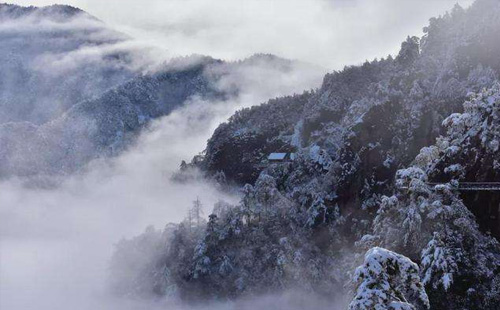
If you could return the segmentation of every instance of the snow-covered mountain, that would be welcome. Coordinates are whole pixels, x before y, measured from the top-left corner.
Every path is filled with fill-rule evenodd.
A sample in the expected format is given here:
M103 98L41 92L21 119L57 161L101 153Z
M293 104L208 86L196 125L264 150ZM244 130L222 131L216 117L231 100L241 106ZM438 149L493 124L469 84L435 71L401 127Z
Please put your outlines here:
M174 295L188 299L227 298L264 292L298 288L339 299L346 295L353 297L348 309L497 309L500 302L499 192L461 192L455 189L457 182L500 182L498 133L500 54L500 2L493 0L477 0L469 9L457 5L447 15L431 19L422 38L410 37L403 42L398 56L368 62L326 75L320 89L294 96L275 99L265 104L239 111L217 129L208 143L205 157L183 168L197 167L224 185L235 183L242 187L242 199L238 205L217 204L207 223L200 224L190 216L183 224L169 226L163 231L148 230L140 237L119 244L113 263L115 289L120 293ZM266 157L273 152L297 153L296 160L279 163L270 163ZM139 263L133 254L143 250L153 254Z
M38 126L28 122L7 123L0 126L0 143L3 147L0 153L1 163L0 174L6 176L12 175L25 176L41 174L65 174L75 172L91 160L100 156L112 156L122 151L150 120L166 115L181 105L191 96L209 97L222 96L212 81L203 76L205 69L220 61L208 59L194 61L192 66L182 66L178 69L167 69L159 73L138 77L106 92L95 99L88 99L76 104L59 117Z
M190 101L201 100L206 102L235 100L243 90L262 78L292 76L303 74L320 77L322 71L308 64L283 59L270 55L258 54L241 61L227 62L203 56L194 56L173 59L160 64L155 64L155 59L148 60L147 47L135 48L132 39L107 27L104 23L77 8L57 5L39 8L0 4L0 64L2 71L0 78L0 178L16 176L65 175L80 170L93 159L120 154L151 121L167 115L175 109ZM278 88L269 90L269 97L283 92Z
M111 87L117 86L134 76L136 69L131 64L131 52L119 47L127 41L126 36L109 28L102 22L90 15L76 8L57 5L42 8L0 4L0 66L2 70L0 77L0 124L7 122L28 121L35 124L42 124L60 115L75 104L87 98L99 95Z
M390 56L327 74L319 88L293 95L295 87L267 87L282 79L317 70L304 64L261 53L240 61L228 62L206 56L178 57L160 65L144 55L148 49L134 47L134 40L109 28L104 22L74 7L57 5L42 8L0 4L0 178L73 175L95 159L113 157L127 150L153 122L195 102L205 105L238 102L252 91L259 90L257 98L281 96L259 105L241 109L216 129L202 154L182 166L175 180L189 180L194 169L220 189L240 193L240 203L217 202L208 218L203 218L198 198L183 223L167 225L162 231L149 227L141 236L119 242L110 265L112 288L117 294L131 296L172 296L191 301L221 300L289 290L314 294L351 310L386 309L476 309L497 310L500 303L500 191L460 191L463 182L500 182L500 1L478 0L468 9L456 6L444 16L431 19L422 38L407 37L396 57ZM286 161L269 160L270 153L287 153Z

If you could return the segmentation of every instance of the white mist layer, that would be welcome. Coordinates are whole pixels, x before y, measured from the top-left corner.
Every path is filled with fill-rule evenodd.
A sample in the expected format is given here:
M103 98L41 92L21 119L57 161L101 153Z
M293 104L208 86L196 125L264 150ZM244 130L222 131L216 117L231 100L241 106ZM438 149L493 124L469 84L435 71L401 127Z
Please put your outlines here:
M209 214L212 205L220 199L235 203L239 197L228 197L208 184L197 181L185 184L173 183L170 178L177 170L182 159L188 160L201 151L217 125L229 117L237 109L265 102L268 98L292 93L319 86L323 73L297 68L287 73L278 71L270 65L247 67L241 66L220 83L221 88L237 83L242 91L238 99L230 102L206 102L193 98L183 107L153 124L150 131L143 133L136 146L118 158L106 161L97 161L91 164L87 173L68 178L56 189L27 188L21 180L11 180L0 183L0 310L28 310L152 309L165 307L164 303L157 305L111 297L106 292L107 268L114 244L123 237L131 237L140 233L150 224L160 228L169 222L180 222L197 196L205 206L205 214ZM263 298L263 303L272 304L278 302L279 298ZM233 304L214 305L214 309L229 309ZM250 307L251 303L242 301L241 308ZM182 309L186 306L177 304L169 306ZM285 304L288 297L282 297Z

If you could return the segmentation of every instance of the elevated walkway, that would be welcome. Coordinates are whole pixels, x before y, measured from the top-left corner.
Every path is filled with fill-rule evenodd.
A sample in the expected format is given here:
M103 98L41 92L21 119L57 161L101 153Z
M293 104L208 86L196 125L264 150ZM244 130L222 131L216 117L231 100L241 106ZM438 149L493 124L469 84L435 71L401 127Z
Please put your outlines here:
M461 182L457 184L459 185L453 186L451 187L459 191L500 191L500 182ZM431 182L429 183L425 183L429 186L433 187L441 185L447 185L450 183L435 183ZM407 185L402 187L398 187L401 189L408 189Z
M456 188L457 190L462 191L500 191L500 182L460 182ZM430 186L445 185L444 183L426 183Z

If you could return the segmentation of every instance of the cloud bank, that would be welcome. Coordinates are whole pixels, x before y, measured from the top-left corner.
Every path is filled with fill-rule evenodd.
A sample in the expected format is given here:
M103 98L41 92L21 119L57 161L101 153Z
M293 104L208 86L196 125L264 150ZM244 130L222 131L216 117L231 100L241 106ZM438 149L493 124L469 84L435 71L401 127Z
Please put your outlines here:
M243 58L257 52L272 53L283 57L313 62L331 69L338 69L350 64L356 64L375 57L384 57L391 53L397 52L400 42L408 35L420 35L425 24L430 17L442 14L456 3L466 6L471 4L473 0L376 0L274 0L270 1L254 0L148 0L141 1L128 0L67 0L66 3L80 7L127 33L148 43L162 47L177 55L198 53L226 59ZM15 0L14 3L40 5L51 4L54 0Z
M274 72L248 67L235 72L221 84L223 88L237 80L243 83L241 96L233 102L204 102L194 98L183 108L153 124L151 131L145 133L136 147L115 160L94 163L87 174L69 178L58 189L42 189L26 187L24 183L14 180L0 183L0 309L49 310L70 309L154 309L156 305L112 299L104 293L107 263L115 243L123 236L129 237L137 234L150 224L161 227L167 223L181 221L196 195L208 209L219 199L238 199L220 193L209 184L197 182L182 184L172 183L169 177L176 170L180 160L190 158L202 149L214 128L237 109L263 102L272 97L301 91L318 85L317 76L298 70L290 74L276 76ZM332 69L395 52L406 35L419 34L428 17L441 13L452 6L457 0L425 0L421 1L373 0L334 1L320 0L277 0L273 1L245 0L143 0L68 0L67 3L80 7L122 31L138 39L137 46L156 46L169 51L169 55L199 53L227 59L243 58L256 52L266 52L310 62ZM57 75L73 69L73 60L86 64L90 58L100 62L103 55L114 51L117 45L97 50L90 48L79 49L68 55L46 55L38 60L39 69ZM265 297L257 301L244 301L240 304L213 305L214 309L249 309L253 306L264 308L288 307L307 308L311 299L306 297L301 301L287 295ZM24 1L13 1L19 4L46 5L53 1ZM314 307L319 309L334 308L333 304L321 304ZM464 5L472 3L466 0L458 2Z
M220 192L210 184L199 181L180 184L171 181L171 175L177 171L182 159L188 160L201 151L216 126L233 114L236 109L264 102L269 98L298 92L320 85L322 73L299 64L286 72L276 69L273 60L260 60L237 66L217 85L222 89L235 87L240 90L239 96L231 101L204 101L198 98L191 98L184 106L165 117L156 121L140 137L137 144L118 158L92 162L87 173L70 177L57 188L43 189L31 187L21 180L0 181L0 309L50 310L67 309L83 310L92 309L158 309L166 306L135 301L115 299L106 294L106 280L108 263L115 243L123 237L130 237L141 233L149 224L161 228L169 222L180 222L198 195L205 208L205 214L209 214L214 203L222 199L232 203L239 199ZM214 309L230 309L228 304L214 305ZM170 307L186 309L184 305L175 304ZM268 297L266 303L277 302Z

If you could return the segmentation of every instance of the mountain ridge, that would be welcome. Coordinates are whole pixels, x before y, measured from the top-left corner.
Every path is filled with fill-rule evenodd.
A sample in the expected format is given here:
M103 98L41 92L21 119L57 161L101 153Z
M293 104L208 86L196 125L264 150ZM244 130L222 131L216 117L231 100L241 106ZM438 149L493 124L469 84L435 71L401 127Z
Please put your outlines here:
M498 193L460 193L452 188L457 180L478 181L499 181L497 117L499 110L499 54L500 2L493 0L477 0L469 9L457 5L446 15L431 19L422 38L408 37L402 44L398 55L327 74L320 89L292 97L278 98L261 105L239 111L217 129L208 143L204 158L194 159L190 167L199 168L224 187L236 181L242 199L238 204L217 203L205 224L188 217L183 223L169 225L163 230L150 229L135 239L120 242L111 265L114 289L120 294L144 296L175 296L191 301L241 297L296 289L332 297L332 303L352 295L352 303L344 302L349 310L388 309L496 309L500 300L500 247L497 227L499 223ZM266 159L270 152L281 151L296 152L297 158L292 162L270 163ZM135 269L133 253L143 251L153 254ZM442 181L445 185L432 188L428 179ZM401 191L395 184L404 184L408 190ZM123 277L122 269L130 271ZM143 250L151 245L155 250Z
M193 56L174 59L148 73L142 74L106 91L102 95L76 103L60 116L38 126L27 122L11 122L0 125L0 145L4 146L0 151L0 176L6 177L15 176L29 177L39 175L67 175L85 168L86 164L95 159L115 156L120 154L135 142L135 138L146 128L151 121L167 115L195 97L206 102L234 100L242 90L242 85L235 83L224 85L223 80L235 73L239 79L254 73L244 71L248 67L283 74L296 70L296 62L263 55L256 55L243 60L234 62L226 62L206 56ZM275 64L277 68L268 68Z
M42 19L42 18L60 22L64 22L72 18L79 16L83 16L98 21L97 18L84 11L79 8L73 6L56 4L45 6L22 6L14 4L4 3L0 3L0 19L4 18L16 19L36 15L36 17Z

